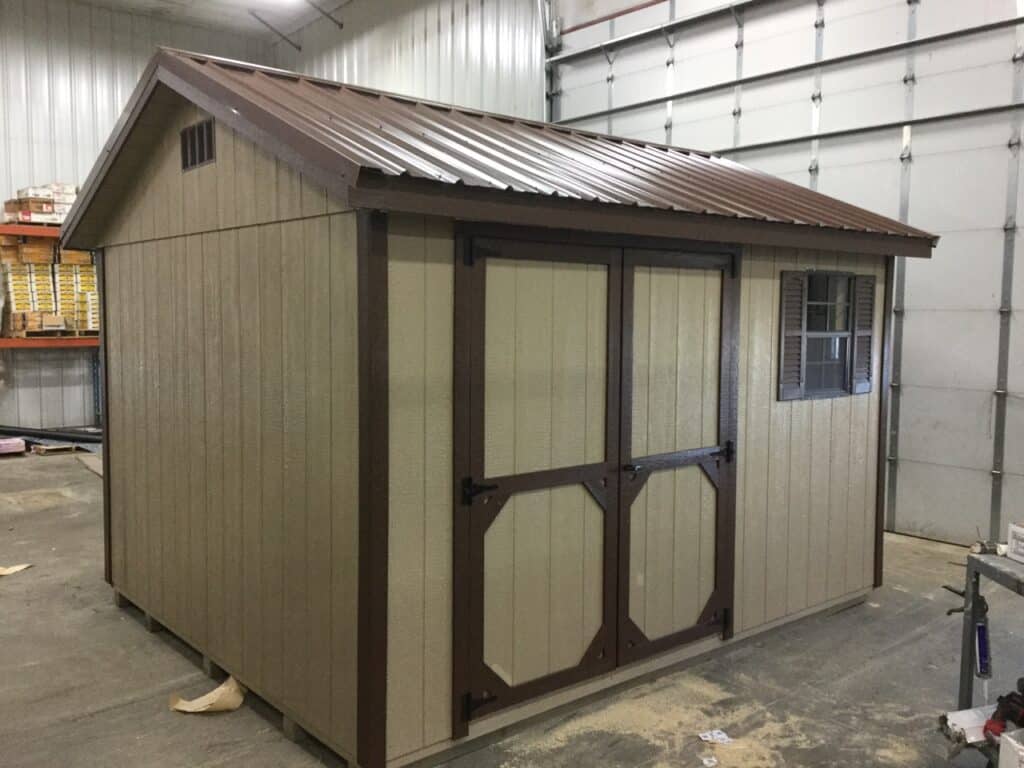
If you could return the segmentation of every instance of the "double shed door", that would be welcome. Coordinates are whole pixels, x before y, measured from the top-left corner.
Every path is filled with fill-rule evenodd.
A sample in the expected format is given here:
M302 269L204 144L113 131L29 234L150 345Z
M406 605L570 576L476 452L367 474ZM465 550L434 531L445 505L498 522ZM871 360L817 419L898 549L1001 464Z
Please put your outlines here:
M456 737L464 735L473 719L703 636L731 631L735 482L736 356L738 285L735 254L639 250L478 238L464 240L456 272L456 413L454 459L456 476L453 710Z

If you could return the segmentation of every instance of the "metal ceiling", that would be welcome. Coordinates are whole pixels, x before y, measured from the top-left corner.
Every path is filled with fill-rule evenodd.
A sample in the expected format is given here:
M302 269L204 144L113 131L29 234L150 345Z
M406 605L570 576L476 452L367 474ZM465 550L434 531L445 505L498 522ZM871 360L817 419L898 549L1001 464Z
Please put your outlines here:
M274 27L284 32L290 32L319 17L319 13L305 0L95 0L95 4L178 22L232 30L264 37L274 36L249 12L254 11ZM317 0L319 5L328 12L342 4L336 0Z

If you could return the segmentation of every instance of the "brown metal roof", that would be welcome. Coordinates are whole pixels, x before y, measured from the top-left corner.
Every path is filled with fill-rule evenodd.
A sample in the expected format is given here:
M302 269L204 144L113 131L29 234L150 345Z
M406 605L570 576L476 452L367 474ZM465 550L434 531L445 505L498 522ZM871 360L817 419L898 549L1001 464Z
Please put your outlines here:
M275 137L320 173L343 177L343 184L355 189L367 175L424 180L474 189L521 193L559 199L845 231L911 239L920 250L921 240L937 241L931 234L708 153L609 136L439 104L204 55L161 49L150 64L149 75L198 102L218 102L257 130L247 132L255 138Z

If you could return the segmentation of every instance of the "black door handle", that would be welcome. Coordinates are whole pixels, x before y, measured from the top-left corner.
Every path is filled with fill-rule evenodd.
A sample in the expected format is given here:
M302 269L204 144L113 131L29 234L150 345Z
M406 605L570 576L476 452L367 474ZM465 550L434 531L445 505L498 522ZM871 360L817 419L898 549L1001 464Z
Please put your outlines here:
M623 466L623 471L631 474L635 477L637 474L641 473L644 469L643 465L637 464L627 464Z

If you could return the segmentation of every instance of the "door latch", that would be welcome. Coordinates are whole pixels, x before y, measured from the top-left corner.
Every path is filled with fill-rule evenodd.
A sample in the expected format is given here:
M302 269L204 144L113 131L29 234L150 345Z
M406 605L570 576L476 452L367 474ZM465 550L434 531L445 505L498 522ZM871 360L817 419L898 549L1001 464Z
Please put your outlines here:
M735 446L733 440L727 440L719 451L717 451L715 455L722 457L726 463L731 463L735 457Z
M481 494L497 490L498 486L494 484L476 484L471 477L465 477L462 482L462 503L467 506L472 505L474 498Z

